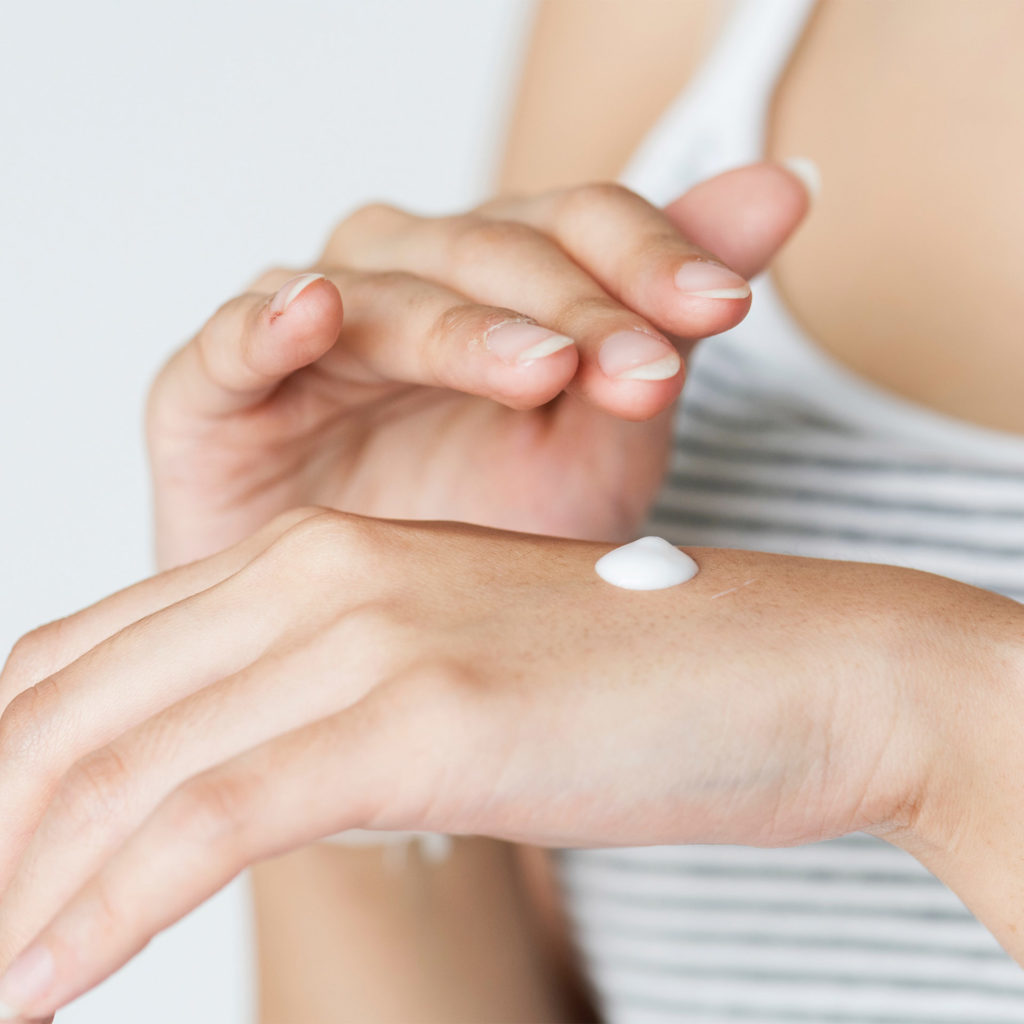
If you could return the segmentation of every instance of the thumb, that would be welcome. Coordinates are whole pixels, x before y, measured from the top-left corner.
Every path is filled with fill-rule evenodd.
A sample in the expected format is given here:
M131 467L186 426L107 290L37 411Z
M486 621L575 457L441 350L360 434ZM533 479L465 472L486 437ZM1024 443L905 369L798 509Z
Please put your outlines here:
M709 252L745 278L749 278L765 268L807 213L811 202L812 177L810 171L804 176L779 163L761 162L728 171L700 183L668 205L663 211L687 239Z

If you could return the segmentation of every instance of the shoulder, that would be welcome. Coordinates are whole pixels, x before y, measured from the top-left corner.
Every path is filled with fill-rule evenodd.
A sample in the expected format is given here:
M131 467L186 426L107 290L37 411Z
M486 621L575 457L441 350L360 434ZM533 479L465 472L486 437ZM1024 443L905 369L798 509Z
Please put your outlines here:
M529 192L592 180L615 179L642 138L692 76L713 38L727 6L727 0L636 0L596 3L591 0L549 0L538 5L527 48L499 183L504 192Z

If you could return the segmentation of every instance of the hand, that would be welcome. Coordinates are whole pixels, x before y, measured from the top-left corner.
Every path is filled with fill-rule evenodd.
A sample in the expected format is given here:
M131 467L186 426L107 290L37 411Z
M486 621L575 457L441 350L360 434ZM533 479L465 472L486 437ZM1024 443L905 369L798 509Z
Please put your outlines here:
M295 271L271 271L248 292L226 304L160 374L149 397L148 422L160 565L171 566L221 550L291 506L321 504L370 515L451 519L588 539L629 539L645 514L663 476L672 405L683 383L677 349L737 324L749 307L745 282L720 267L717 279L705 259L708 248L745 276L761 269L803 216L808 200L799 181L779 165L762 164L730 172L699 186L661 212L620 186L592 185L524 199L499 200L462 216L430 219L375 205L358 212L338 226L314 269L326 277L294 280ZM537 344L558 350L519 362ZM697 278L674 280L681 267Z
M710 549L695 550L701 573L684 586L643 594L605 585L592 569L606 545L498 532L456 524L382 521L301 509L232 550L148 580L19 643L0 680L0 819L7 823L0 852L0 967L37 934L40 943L24 962L45 990L30 996L0 981L0 999L36 1017L51 1012L119 967L152 937L254 862L348 828L431 830L561 846L678 843L796 844L861 828L944 853L1020 828L1021 814L1004 822L986 816L999 802L972 785L982 779L1006 805L1018 801L1024 758L1019 738L1024 682L1021 606L983 591L911 570Z

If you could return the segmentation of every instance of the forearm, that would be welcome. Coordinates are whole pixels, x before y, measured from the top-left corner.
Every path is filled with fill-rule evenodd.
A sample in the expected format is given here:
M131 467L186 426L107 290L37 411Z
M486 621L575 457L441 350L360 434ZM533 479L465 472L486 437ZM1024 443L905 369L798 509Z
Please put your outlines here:
M399 864L378 847L354 848L319 844L259 865L252 872L259 959L260 1024L319 1024L397 1022L561 1022L591 1019L547 952L549 943L535 914L514 846L482 839L458 839L445 863L425 863L413 847Z

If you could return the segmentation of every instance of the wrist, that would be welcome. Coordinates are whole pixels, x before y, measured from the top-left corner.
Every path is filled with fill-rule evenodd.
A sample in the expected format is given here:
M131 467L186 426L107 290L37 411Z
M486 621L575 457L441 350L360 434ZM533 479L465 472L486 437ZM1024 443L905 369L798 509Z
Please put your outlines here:
M947 662L934 704L922 703L931 752L923 785L915 793L912 818L907 827L883 836L913 855L953 891L1023 967L1024 941L1020 926L1024 911L1024 787L1024 605L993 598L991 618L984 622L970 621L971 642L966 657Z

